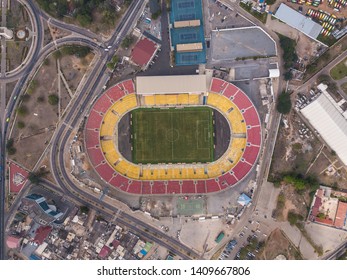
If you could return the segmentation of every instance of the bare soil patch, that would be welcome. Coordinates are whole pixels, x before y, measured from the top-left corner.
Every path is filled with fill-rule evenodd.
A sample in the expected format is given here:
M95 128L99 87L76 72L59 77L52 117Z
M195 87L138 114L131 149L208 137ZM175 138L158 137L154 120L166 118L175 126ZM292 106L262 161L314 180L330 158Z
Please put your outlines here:
M282 230L278 229L275 229L269 236L266 242L265 246L263 250L259 255L258 258L261 259L268 260L272 260L279 256L279 255L283 255L287 260L300 260L302 259L301 255L299 251L288 239L285 235Z

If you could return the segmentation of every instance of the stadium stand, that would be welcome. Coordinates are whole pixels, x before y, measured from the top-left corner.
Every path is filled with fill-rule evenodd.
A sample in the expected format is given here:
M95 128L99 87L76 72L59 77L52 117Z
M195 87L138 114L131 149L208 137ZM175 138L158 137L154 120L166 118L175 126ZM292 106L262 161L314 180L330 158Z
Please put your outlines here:
M137 98L133 81L129 80L121 82L107 90L95 103L90 112L85 129L85 144L90 160L96 171L106 182L122 191L134 194L152 195L175 194L194 194L214 192L219 191L236 184L246 176L256 162L260 150L261 140L261 133L260 120L257 112L252 103L244 92L232 84L217 78L211 78L210 91L207 95L207 104L221 111L229 122L231 129L231 140L228 148L224 155L217 161L206 164L192 164L184 165L180 164L164 165L157 164L139 165L128 162L118 151L117 144L113 140L117 123L125 113L136 108L141 104L145 106L163 106L202 105L202 95L185 93L175 94L164 94L144 95ZM136 100L142 101L139 105Z
M99 132L94 130L88 130L85 134L85 138L87 150L89 148L93 148L99 145Z
M253 107L249 107L243 114L243 116L247 125L253 126L255 125L259 125L259 122L258 115L255 108Z
M261 130L260 126L255 126L257 127L252 127L248 129L247 130L247 136L248 142L254 145L260 146L261 142Z
M243 156L245 160L246 161L252 165L255 163L260 149L260 147L256 146L246 146L245 151Z
M245 162L239 161L235 167L233 169L234 174L237 179L240 180L249 172L252 167L253 166Z
M126 190L130 193L136 194L140 194L141 192L142 186L142 182L140 181L136 181L136 180L129 183L128 190Z
M194 181L188 180L190 181L183 181L182 184L182 193L196 193Z
M87 129L99 129L100 127L101 121L102 123L103 116L99 113L93 110L90 113L86 126Z
M169 181L167 187L167 193L170 194L178 194L182 193L181 191L181 187L178 181Z
M206 180L206 192L215 192L220 190L220 187L218 182L214 179L208 179L210 180Z
M106 113L106 112L110 107L112 105L111 101L108 97L107 95L102 95L97 101L93 107L93 110L100 113Z
M96 171L98 172L101 177L102 178L107 182L113 177L114 169L110 167L108 163L104 162L95 167Z

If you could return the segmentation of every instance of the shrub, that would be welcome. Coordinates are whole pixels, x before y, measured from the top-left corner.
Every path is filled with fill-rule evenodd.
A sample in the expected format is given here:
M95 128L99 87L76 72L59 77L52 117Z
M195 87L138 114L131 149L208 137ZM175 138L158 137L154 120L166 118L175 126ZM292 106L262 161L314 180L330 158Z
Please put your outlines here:
M58 104L59 100L59 97L57 96L58 95L52 94L48 96L48 103L53 106Z

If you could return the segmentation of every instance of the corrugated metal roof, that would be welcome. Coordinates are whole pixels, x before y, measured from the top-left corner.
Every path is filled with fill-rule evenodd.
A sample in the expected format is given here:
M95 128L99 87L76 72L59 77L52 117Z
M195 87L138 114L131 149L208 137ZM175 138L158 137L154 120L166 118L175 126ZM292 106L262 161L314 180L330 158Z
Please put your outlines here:
M325 94L321 94L318 98L301 110L301 112L308 120L314 127L319 133L324 140L336 153L340 158L345 165L347 165L347 121L327 97Z
M305 16L286 5L282 3L279 7L277 11L274 16L280 20L284 22L294 28L305 34L311 38L316 39L320 33L322 29L322 26L317 23L313 21L309 18Z
M189 93L197 93L195 94L205 93L207 89L206 80L206 75L181 75L177 76L136 76L136 90L137 94L166 94Z

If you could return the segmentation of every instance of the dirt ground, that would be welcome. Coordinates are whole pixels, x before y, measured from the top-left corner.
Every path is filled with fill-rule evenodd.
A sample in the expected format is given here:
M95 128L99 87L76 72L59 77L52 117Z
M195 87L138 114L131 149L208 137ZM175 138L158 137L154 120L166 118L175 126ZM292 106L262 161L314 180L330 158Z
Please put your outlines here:
M317 48L321 45L317 42L304 35L304 34L280 21L275 18L269 16L267 21L266 26L273 30L275 32L283 35L292 39L296 41L297 45L296 49L298 57L303 59L308 60L315 56L317 52Z
M313 135L309 138L300 138L298 132L299 126L302 122L293 109L286 117L289 126L287 129L282 123L280 128L274 152L270 175L275 177L275 176L281 173L291 172L294 171L305 175L310 162L316 157L319 148L323 145Z
M7 71L10 71L18 67L24 60L28 53L32 40L30 36L29 37L26 31L28 40L20 40L16 38L12 41L7 41ZM27 26L27 28L32 29L31 22L30 22L28 14L26 10L19 2L15 1L10 1L11 7L10 5L10 10L7 14L7 23L8 27L14 30L14 34L18 29L24 30Z
M263 250L258 256L259 259L268 260L272 260L279 256L279 255L283 255L287 260L298 260L302 259L301 255L297 248L290 242L283 232L279 229L275 229L269 236L266 242L265 246Z
M61 70L65 77L67 86L60 77L60 88L58 84L59 79L57 69L57 63L53 56L49 57L40 69L34 79L36 84L26 99L22 100L20 106L24 106L27 110L27 114L23 116L17 115L16 122L11 136L14 140L14 145L17 150L16 154L11 157L28 169L32 169L48 144L53 134L59 119L59 108L61 113L64 111L88 67L94 56L92 53L85 58L79 59L74 56L65 56L61 58L60 63ZM47 102L50 94L55 94L59 96L60 104L56 105L51 105ZM18 122L24 123L25 128L19 128ZM70 88L70 92L66 89Z

